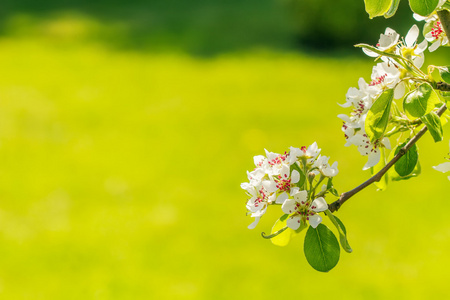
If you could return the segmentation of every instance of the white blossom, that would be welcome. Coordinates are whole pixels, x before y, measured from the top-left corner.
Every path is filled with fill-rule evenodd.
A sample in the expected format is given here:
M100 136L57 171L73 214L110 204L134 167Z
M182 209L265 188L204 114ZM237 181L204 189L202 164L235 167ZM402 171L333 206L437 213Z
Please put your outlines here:
M389 149L391 148L389 139L385 137L379 142L372 143L365 132L362 130L348 140L349 143L357 146L360 154L364 156L368 156L368 160L362 170L366 170L378 164L380 160L381 155L381 151L380 147L381 145Z
M265 172L269 175L273 176L274 175L279 175L284 165L291 165L291 164L287 159L287 154L281 154L270 152L269 151L265 149L266 154L267 158L267 162L268 163L264 164Z
M399 35L396 31L388 27L387 29L386 27L385 33L380 35L380 38L376 46L377 49L381 51L387 51L395 49L396 46L398 42L400 36ZM363 47L363 52L367 55L371 57L377 57L380 55Z
M319 158L314 162L313 167L318 168L318 170L323 176L328 177L333 177L337 175L339 171L338 172L337 166L338 162L335 162L330 166L328 162L329 161L329 157L325 156L319 156Z
M318 156L321 150L320 148L319 150L317 143L315 142L312 144L307 148L304 146L300 148L290 147L290 153L289 151L288 161L290 165L291 165L299 159L301 158L314 159Z
M286 222L287 226L292 229L296 230L300 227L301 223L306 224L306 221L309 221L309 223L314 229L321 223L322 219L317 213L322 212L328 209L328 205L323 197L319 197L313 201L308 201L308 195L307 191L300 191L295 194L293 199L287 199L282 206L283 212L290 215Z
M296 185L300 179L300 173L295 169L290 172L290 168L285 165L282 169L279 175L270 176L270 180L264 182L263 185L269 193L276 193L277 197L275 201L276 203L281 204L292 195L296 193L299 189Z
M252 187L245 184L246 190L250 195L251 197L247 202L246 209L251 213L251 217L255 218L254 222L248 226L249 230L255 228L259 221L262 215L266 213L268 205L275 201L275 193L270 193L262 186L256 187Z

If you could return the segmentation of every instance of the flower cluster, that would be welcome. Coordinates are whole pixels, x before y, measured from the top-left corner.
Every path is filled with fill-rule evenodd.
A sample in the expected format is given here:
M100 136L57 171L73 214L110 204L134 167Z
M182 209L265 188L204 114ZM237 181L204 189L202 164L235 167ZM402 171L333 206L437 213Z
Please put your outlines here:
M321 150L314 141L312 145L300 148L290 147L290 151L283 154L274 153L265 150L266 156L259 155L254 157L255 168L251 172L247 172L249 182L242 183L241 188L245 190L249 198L246 205L250 215L255 218L254 222L248 226L249 230L255 228L261 218L266 212L269 205L280 205L283 212L290 215L286 225L295 230L299 228L300 224L308 221L315 229L321 221L321 217L316 214L327 209L327 204L323 197L333 187L325 185L316 196L316 188L326 178L331 178L338 174L337 163L329 164L329 157L319 155Z
M431 43L431 47L430 45L429 50L431 53L441 46L449 44L449 40L444 31L441 23L438 17L436 11L430 15L425 17L414 13L413 16L417 21L425 21L426 23L424 27L424 35L426 40ZM447 0L440 0L438 6L441 7Z
M337 115L343 122L342 130L345 136L346 142L345 146L356 145L361 155L368 156L368 160L362 170L368 169L376 165L380 159L382 146L390 149L390 140L386 137L382 137L374 141L371 141L365 131L365 122L367 114L375 101L383 92L389 89L393 89L394 99L400 99L405 95L405 91L409 83L407 78L416 75L410 73L420 69L424 62L424 52L428 45L427 39L418 44L417 39L419 35L419 29L415 24L409 31L404 39L400 39L400 35L391 28L387 28L384 34L381 34L376 47L372 47L373 51L364 47L363 52L372 57L381 58L382 62L376 64L373 68L370 83L366 82L364 78L360 78L358 82L359 88L350 87L346 95L346 103L340 105L345 108L350 107L352 108L350 115L343 114ZM402 58L402 60L394 59L392 57ZM380 53L386 53L382 56Z

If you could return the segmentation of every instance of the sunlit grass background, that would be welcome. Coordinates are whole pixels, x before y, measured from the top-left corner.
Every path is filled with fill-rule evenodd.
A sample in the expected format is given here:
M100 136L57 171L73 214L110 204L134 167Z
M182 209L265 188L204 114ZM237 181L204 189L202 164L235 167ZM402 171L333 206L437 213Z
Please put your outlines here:
M353 148L345 148L337 114L348 112L335 104L345 102L345 93L361 76L370 77L372 62L365 56L328 56L300 53L294 50L255 47L207 56L193 55L176 47L155 51L112 43L113 37L124 37L125 27L118 23L108 23L80 13L65 12L39 18L26 14L14 14L6 19L0 48L0 299L269 299L294 297L300 299L444 299L448 296L447 271L450 266L449 180L430 167L443 162L448 150L448 133L443 143L434 144L427 135L419 143L423 174L409 181L393 183L384 193L370 187L351 199L337 214L345 222L354 254L342 253L339 265L328 274L317 273L307 264L302 249L303 234L286 247L280 248L261 238L260 231L268 231L281 212L277 207L265 216L254 231L245 228L253 220L245 215L246 196L238 185L246 179L245 171L252 168L253 156L263 153L264 148L277 152L317 142L324 154L339 162L340 175L334 181L340 193L351 189L371 175L361 170L366 160ZM434 61L445 63L444 55Z

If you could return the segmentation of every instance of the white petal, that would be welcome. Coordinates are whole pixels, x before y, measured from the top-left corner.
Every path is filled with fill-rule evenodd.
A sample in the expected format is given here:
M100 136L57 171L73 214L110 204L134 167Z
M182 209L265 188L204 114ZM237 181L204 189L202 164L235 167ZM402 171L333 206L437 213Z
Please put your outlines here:
M420 55L421 56L416 56L415 60L414 58L413 61L414 65L419 68L421 68L424 62L424 56L422 52Z
M277 189L276 183L274 181L270 180L264 180L262 183L262 185L266 191L270 194L270 193L274 193Z
M296 230L300 227L300 223L301 221L300 216L296 215L297 216L293 216L287 219L286 223L288 227L294 230Z
M344 108L347 108L352 106L352 103L351 102L347 102L343 104L337 103L338 105Z
M353 144L357 146L365 145L365 143L367 139L361 134L357 134L347 140L350 145Z
M441 42L442 41L438 40L432 44L429 48L429 51L432 52L436 50L441 44Z
M266 158L262 155L257 155L259 156L254 156L254 162L255 166L259 166L259 164L263 162L265 159Z
M311 209L315 212L320 212L324 211L328 209L328 207L327 203L323 197L319 197L313 201L311 205Z
M368 49L364 48L362 50L364 53L370 57L377 57L380 55Z
M283 165L280 171L280 175L282 179L288 179L289 177L290 171L290 167L287 165Z
M298 183L300 179L300 174L297 170L293 170L291 176L291 183Z
M251 217L260 217L266 213L267 209L267 205L265 204L263 204L263 208L262 209L251 214Z
M257 190L256 190L255 186L252 185L248 183L242 183L241 186L241 188L245 189L252 197L256 198L257 194Z
M338 114L340 115L336 116L345 122L350 123L351 121L350 122L350 117L348 115L344 114Z
M426 40L424 40L424 41L420 43L414 51L415 54L417 55L425 51L428 45L428 41Z
M254 229L258 223L260 219L260 217L256 217L253 223L251 223L248 227L248 229Z
M241 183L240 186L242 189L247 190L254 188L252 187L254 186L247 182L243 182L245 183Z
M390 150L391 148L391 144L389 138L386 137L382 139L382 143L386 148Z
M381 156L380 150L378 150L371 152L368 156L368 160L366 164L363 168L363 170L366 170L376 165L377 165L380 160L380 156Z
M292 187L290 190L290 195L293 195L299 192L299 188L297 187Z
M246 207L249 211L253 213L259 210L261 208L257 208L255 205L255 200L258 198L255 196L253 197L247 201Z
M407 47L413 47L414 43L417 39L419 35L419 31L420 33L418 26L414 24L408 32L405 38L405 42Z
M267 202L269 203L273 203L276 199L276 194L275 193L271 194L271 195L267 197Z
M434 169L436 170L444 173L450 171L450 162L447 162L440 164L437 166L433 166L433 170Z
M312 227L315 228L321 223L322 219L318 214L316 214L314 215L309 217L309 222Z
M399 99L403 97L405 93L405 85L403 81L399 83L394 90L394 99Z
M304 191L299 191L299 192L293 195L296 202L301 203L301 202L305 202L307 201L307 197L308 195L307 191L303 190Z
M332 177L336 176L339 172L338 168L337 167L337 161L335 161L331 166L329 170L333 171L329 173L331 174L329 176L327 175L328 177Z
M296 201L293 199L289 199L285 200L282 206L282 211L287 214L290 214L295 212L296 205Z
M414 13L413 14L413 18L418 21L422 21L426 19L426 17L424 17L418 14Z
M284 192L278 196L275 202L278 204L283 204L289 197L286 192Z

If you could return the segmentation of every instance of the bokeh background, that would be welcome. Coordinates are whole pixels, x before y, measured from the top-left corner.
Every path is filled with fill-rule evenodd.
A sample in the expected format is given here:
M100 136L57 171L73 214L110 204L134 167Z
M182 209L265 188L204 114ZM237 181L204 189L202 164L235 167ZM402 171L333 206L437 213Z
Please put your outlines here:
M327 1L323 0L197 0L63 1L59 0L29 1L1 0L0 13L0 299L273 299L277 298L352 299L448 299L448 271L450 264L449 180L430 167L443 162L448 150L449 133L443 142L435 145L427 135L419 143L423 174L418 178L392 184L384 193L371 186L353 198L337 214L346 225L354 254L342 253L338 266L327 274L315 272L303 258L302 234L287 247L277 247L260 237L260 231L268 231L281 212L273 208L252 232L245 227L253 220L245 215L246 196L238 185L246 180L246 170L253 168L253 155L262 154L264 148L277 152L317 142L324 154L339 162L340 175L334 181L340 193L351 189L371 175L361 170L366 160L354 147L346 148L337 113L348 113L336 104L345 102L345 93L363 75L368 81L373 61L351 46L358 42L375 43L387 25L405 34L414 21L404 0L395 18L369 20L362 0ZM426 56L429 63L448 64L449 50Z

